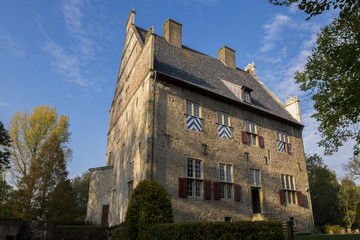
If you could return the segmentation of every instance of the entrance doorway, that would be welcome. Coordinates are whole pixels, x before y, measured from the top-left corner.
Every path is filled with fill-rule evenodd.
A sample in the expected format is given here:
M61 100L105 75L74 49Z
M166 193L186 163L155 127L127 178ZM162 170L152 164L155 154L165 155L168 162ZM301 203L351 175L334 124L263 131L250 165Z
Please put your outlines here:
M260 196L260 188L253 188L252 186L251 191L251 198L252 204L253 214L261 213L261 209Z

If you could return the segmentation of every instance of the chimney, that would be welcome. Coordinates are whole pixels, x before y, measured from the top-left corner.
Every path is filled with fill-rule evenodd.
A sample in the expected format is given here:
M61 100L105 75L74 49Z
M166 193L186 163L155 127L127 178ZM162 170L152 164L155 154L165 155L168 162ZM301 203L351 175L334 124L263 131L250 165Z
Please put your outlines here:
M135 17L135 13L136 13L134 10L134 6L130 12L126 26L127 33L129 28L132 24L134 24Z
M220 60L227 66L231 68L236 69L235 54L235 50L234 50L230 48L225 45L220 49L218 51L218 56L219 60Z
M182 24L175 21L169 18L164 24L163 27L163 35L168 42L180 48L182 47Z

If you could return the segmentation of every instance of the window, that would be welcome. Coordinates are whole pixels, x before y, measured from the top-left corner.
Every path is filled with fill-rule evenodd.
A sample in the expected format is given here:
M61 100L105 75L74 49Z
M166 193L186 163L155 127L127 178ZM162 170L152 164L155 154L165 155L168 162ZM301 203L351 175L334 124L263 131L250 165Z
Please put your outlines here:
M232 165L219 163L221 164L219 165L220 169L220 180L221 184L220 187L221 199L227 199L231 200L233 195L232 178Z
M248 91L244 90L244 100L243 98L244 102L248 103L252 103L250 101L250 93Z
M246 124L247 140L247 144L252 145L257 145L257 139L256 130L256 126L255 122L254 122L247 120L246 119Z
M128 197L129 199L133 190L133 180L132 180L128 182Z
M292 153L291 148L291 143L290 145L289 140L288 133L283 131L277 130L276 133L277 137L277 141L278 151L290 154Z
M231 135L230 120L229 114L221 112L218 112L218 131L219 137L225 138L227 139L231 139Z
M202 176L202 161L197 159L189 158L187 160L187 196L192 197L201 197Z
M242 89L243 90L242 95L243 93L243 98L242 100L247 103L251 104L251 96L250 94L253 90L245 86L243 86Z
M284 202L286 205L289 204L296 204L296 200L295 198L296 194L294 177L290 175L281 174L281 180L282 188L284 196Z
M260 186L260 170L252 169L250 169L250 184L253 185Z
M199 132L203 131L202 130L200 115L200 105L189 101L187 101L186 104L186 123L187 129L194 130Z

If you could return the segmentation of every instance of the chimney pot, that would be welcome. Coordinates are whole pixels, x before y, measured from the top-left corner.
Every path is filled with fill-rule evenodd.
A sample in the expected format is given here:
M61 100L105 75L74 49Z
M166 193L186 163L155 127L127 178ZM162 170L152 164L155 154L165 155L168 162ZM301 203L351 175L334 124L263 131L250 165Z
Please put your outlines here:
M219 60L220 60L227 66L231 68L236 69L235 52L236 51L230 48L225 45L223 47L218 50L218 56Z
M182 24L175 21L169 18L164 24L163 27L163 35L168 42L180 48L182 47Z

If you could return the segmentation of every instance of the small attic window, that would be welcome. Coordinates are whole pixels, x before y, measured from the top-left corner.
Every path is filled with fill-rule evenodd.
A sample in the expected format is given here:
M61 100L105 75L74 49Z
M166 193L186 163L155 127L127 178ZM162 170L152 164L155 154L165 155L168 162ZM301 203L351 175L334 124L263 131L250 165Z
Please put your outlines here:
M247 103L251 104L251 96L250 94L252 91L253 90L247 87L243 86L242 88L243 92L243 98L242 100Z

